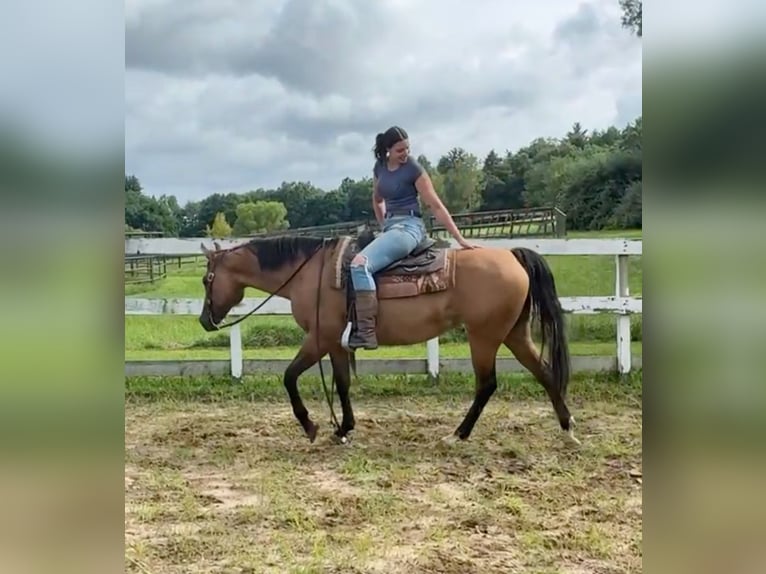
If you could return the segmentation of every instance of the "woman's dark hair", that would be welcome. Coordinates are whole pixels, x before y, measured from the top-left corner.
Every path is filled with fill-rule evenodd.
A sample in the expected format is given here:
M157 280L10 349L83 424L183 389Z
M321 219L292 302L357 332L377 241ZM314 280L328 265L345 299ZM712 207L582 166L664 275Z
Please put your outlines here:
M397 126L392 126L383 133L378 133L375 140L375 145L373 149L374 155L378 160L383 160L386 156L387 150L400 141L408 138L408 134L404 129Z

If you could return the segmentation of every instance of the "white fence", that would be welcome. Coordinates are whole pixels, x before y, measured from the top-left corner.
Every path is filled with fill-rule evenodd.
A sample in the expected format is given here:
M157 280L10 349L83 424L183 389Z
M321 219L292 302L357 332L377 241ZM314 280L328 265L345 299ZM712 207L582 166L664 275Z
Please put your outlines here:
M610 239L487 239L474 242L502 248L528 247L544 255L607 255L615 257L615 291L613 296L583 297L560 297L564 311L575 314L591 314L608 313L616 316L616 354L612 356L572 356L573 371L615 370L623 374L628 373L634 364L640 366L642 357L632 357L630 343L630 316L642 313L642 298L629 297L628 280L628 256L642 254L642 242L638 240ZM179 375L230 374L237 379L244 374L267 373L282 374L291 359L269 359L243 360L240 323L230 328L230 355L228 360L194 360L126 361L126 375ZM358 359L358 373L393 374L429 374L435 378L442 371L472 372L470 358L439 360L439 338L428 341L426 357L422 359ZM200 315L203 299L146 299L125 297L125 315ZM126 253L160 254L176 256L199 255L201 242L210 243L206 238L181 239L173 238L147 239L125 239ZM253 315L287 315L291 313L289 300L274 296L269 302ZM230 319L243 315L262 302L263 298L248 298L232 309L229 315ZM514 358L498 358L497 372L523 371L524 369ZM243 240L219 241L223 247L239 243ZM310 372L318 372L316 365Z

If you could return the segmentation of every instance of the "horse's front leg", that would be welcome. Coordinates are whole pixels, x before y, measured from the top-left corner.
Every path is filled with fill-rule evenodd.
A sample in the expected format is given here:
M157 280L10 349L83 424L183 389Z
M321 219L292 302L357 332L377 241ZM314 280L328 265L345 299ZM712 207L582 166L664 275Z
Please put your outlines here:
M317 348L313 337L307 336L302 346L293 360L285 370L283 382L289 396L294 414L310 441L314 442L319 426L312 421L306 408L300 396L297 385L298 379L301 375L319 361L321 355Z
M350 366L349 357L346 351L341 348L329 352L333 371L333 377L338 389L338 393L342 409L342 419L340 427L335 433L340 442L346 443L348 439L348 433L354 429L355 425L355 421L349 395L350 383Z

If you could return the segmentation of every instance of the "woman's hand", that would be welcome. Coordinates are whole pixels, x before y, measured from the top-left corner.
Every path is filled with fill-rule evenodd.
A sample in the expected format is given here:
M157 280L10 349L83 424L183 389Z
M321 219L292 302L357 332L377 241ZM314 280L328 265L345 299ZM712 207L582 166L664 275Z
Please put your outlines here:
M466 249L478 249L483 247L480 245L472 244L466 241L464 237L460 236L460 237L456 239L461 248Z
M426 171L423 171L420 177L416 180L415 185L418 192L426 204L431 210L437 220L441 222L447 230L463 249L472 249L481 248L481 246L468 243L462 235L453 220L450 214L434 190L432 182Z

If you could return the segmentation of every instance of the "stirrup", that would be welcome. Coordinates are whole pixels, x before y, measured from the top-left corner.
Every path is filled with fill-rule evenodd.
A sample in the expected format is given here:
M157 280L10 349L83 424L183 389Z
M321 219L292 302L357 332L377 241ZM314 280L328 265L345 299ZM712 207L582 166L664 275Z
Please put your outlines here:
M352 332L352 323L353 322L349 321L346 326L341 337L341 344L344 349L345 350L350 353L353 353L354 351L349 345L351 330Z

